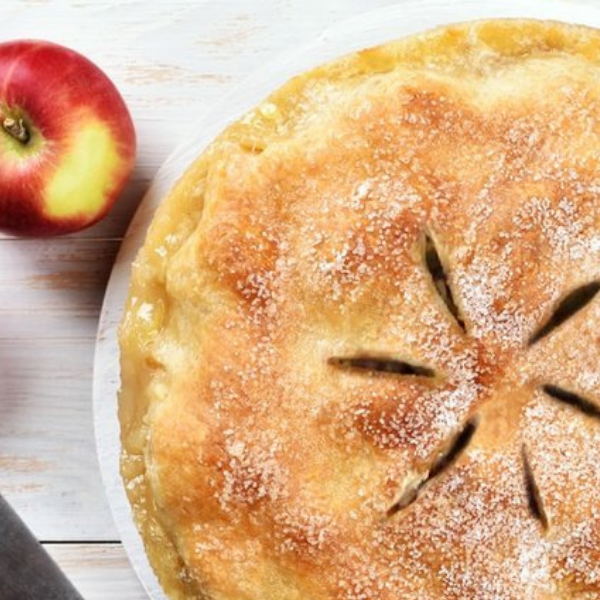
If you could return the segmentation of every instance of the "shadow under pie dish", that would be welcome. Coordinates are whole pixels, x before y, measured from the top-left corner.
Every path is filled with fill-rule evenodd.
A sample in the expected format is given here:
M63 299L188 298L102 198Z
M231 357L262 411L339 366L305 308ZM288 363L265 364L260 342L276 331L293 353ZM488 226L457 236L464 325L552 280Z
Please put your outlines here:
M150 561L167 593L176 600L600 599L600 284L600 32L550 21L493 20L450 26L349 55L295 78L222 133L189 168L161 205L133 267L129 296L120 332L122 387L120 397L123 479Z

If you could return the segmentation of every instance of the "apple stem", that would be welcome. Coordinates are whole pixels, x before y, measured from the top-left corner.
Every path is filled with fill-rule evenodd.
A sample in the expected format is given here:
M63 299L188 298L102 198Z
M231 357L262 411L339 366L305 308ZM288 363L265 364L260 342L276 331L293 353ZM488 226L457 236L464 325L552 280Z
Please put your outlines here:
M17 120L11 117L6 117L3 122L3 126L4 130L16 139L25 145L29 141L30 135L28 130L22 118Z

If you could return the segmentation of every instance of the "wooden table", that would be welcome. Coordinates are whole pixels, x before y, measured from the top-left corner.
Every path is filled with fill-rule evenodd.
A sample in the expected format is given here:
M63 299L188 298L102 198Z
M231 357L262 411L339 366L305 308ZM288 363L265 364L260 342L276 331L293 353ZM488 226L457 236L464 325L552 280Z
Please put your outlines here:
M67 45L87 55L109 74L125 97L136 123L139 143L138 160L132 180L116 207L100 224L80 233L52 240L18 239L0 235L0 492L9 500L88 600L142 600L146 597L127 561L105 499L97 465L92 422L92 365L97 321L107 279L129 221L158 167L176 144L186 137L186 127L242 78L282 52L315 35L330 24L367 9L392 3L385 0L252 0L220 0L153 2L141 0L112 1L108 0L0 0L0 40L39 37Z
M142 600L146 597L126 559L105 500L96 459L92 421L92 366L96 326L107 278L130 219L160 164L178 142L185 139L187 127L246 75L279 54L314 36L330 24L368 9L392 4L387 0L213 0L154 2L148 0L0 0L0 40L32 37L52 40L75 48L99 64L118 85L130 107L137 127L139 143L138 163L131 182L116 207L101 223L79 234L51 240L17 239L0 235L0 492L10 501L88 600Z

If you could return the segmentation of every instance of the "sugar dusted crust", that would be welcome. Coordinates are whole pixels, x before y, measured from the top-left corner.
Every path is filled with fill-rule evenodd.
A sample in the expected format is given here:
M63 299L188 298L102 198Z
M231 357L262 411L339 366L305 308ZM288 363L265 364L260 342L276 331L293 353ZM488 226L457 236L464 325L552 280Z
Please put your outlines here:
M123 478L152 564L169 596L178 600L495 600L600 599L600 407L599 304L595 282L600 279L600 34L595 30L556 23L514 20L481 22L447 27L351 55L297 77L224 132L188 170L159 208L133 269L130 293L120 333L122 380L120 403ZM553 313L559 326L544 330ZM577 299L561 304L576 289Z

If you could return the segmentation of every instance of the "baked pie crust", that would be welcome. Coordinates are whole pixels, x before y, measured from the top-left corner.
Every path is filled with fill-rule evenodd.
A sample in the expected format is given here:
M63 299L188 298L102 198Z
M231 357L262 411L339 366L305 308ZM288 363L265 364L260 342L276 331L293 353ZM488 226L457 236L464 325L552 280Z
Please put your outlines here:
M344 57L293 79L238 122L228 127L186 172L159 208L133 269L130 293L120 332L122 381L120 404L123 478L151 562L169 596L179 600L493 600L600 599L600 297L600 34L596 30L552 22L497 20L446 27Z

